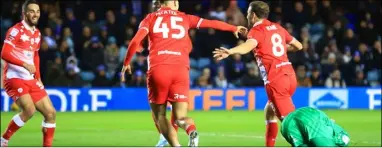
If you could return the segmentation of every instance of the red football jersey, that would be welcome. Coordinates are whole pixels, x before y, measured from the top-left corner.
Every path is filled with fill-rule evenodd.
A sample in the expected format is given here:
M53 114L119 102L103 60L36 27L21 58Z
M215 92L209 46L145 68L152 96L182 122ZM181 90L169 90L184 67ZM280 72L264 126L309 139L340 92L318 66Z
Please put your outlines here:
M140 29L145 29L149 32L148 36L149 42L149 56L148 61L149 69L157 65L164 64L172 64L183 65L189 67L189 54L192 49L192 43L188 33L190 29L194 28L198 28L203 20L202 18L193 15L189 15L179 11L173 10L169 8L163 7L157 11L149 14L142 20L139 26Z
M249 32L247 36L249 40L253 40L257 43L257 47L253 51L254 55L255 55L258 66L263 79L264 83L267 84L281 75L286 74L294 74L294 70L291 64L288 59L287 52L287 45L295 38L289 34L283 27L276 23L271 22L265 19L256 23Z
M36 51L38 51L40 47L41 35L40 31L36 28L32 28L26 24L26 22L22 21L11 27L7 32L5 40L4 39L4 44L8 44L13 49L10 52L11 58L15 58L29 64L34 65L34 59ZM6 79L17 78L28 80L34 79L34 76L30 74L28 70L21 66L9 63L6 63L4 74ZM36 68L40 65L36 65L35 64Z

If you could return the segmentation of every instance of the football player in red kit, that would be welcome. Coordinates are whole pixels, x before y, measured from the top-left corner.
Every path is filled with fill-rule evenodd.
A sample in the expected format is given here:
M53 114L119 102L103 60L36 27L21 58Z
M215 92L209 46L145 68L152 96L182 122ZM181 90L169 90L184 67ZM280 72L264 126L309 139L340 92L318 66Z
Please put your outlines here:
M269 13L269 7L267 3L260 1L254 1L249 4L247 19L249 23L252 27L248 33L246 42L238 46L231 49L226 49L222 48L214 50L214 57L221 60L233 54L245 54L252 51L256 59L261 75L263 79L268 97L268 102L265 108L266 128L266 146L274 146L278 131L277 118L282 119L291 112L295 110L295 108L291 97L294 93L297 85L297 81L293 67L289 61L287 55L288 46L292 50L301 50L303 45L287 32L283 27L276 23L271 22L267 20Z
M42 122L43 142L43 146L52 146L53 139L56 125L55 120L56 112L49 97L46 92L40 78L39 64L40 62L38 51L40 47L41 39L41 32L36 28L40 15L40 11L38 3L33 0L27 0L22 7L23 20L10 28L7 32L3 47L2 46L1 58L6 61L6 65L3 76L4 76L4 85L6 93L13 99L22 110L21 112L14 116L1 138L1 147L5 147L8 145L8 141L16 131L22 127L33 115L36 110L43 114L45 120Z
M158 147L163 147L168 145L168 141L165 138L161 132L159 128L159 126L156 121L155 123L154 121L155 125L155 126L160 135L159 138L159 140L155 146ZM161 8L161 4L159 0L153 0L152 3L152 10L155 11L159 10ZM174 115L175 114L171 113L171 117L170 121L173 126L176 132L177 130L178 132L178 128L176 124L175 123ZM152 114L153 120L155 121L155 117L153 113ZM170 108L171 109L172 109L171 105Z
M189 141L188 146L198 146L198 134L193 120L187 116L188 104L189 82L189 54L192 48L192 44L188 34L188 30L194 28L212 28L221 30L234 32L237 37L239 33L246 33L246 28L241 26L237 27L220 21L202 19L202 18L193 15L189 15L179 11L178 12L179 4L178 0L161 0L161 8L155 12L149 14L141 22L137 33L132 40L129 46L121 73L122 75L121 80L124 81L124 72L131 73L131 69L129 64L132 57L136 51L140 46L141 41L148 35L149 37L149 53L148 62L149 68L147 74L148 92L150 105L155 118L154 121L158 123L161 132L168 141L171 146L180 146L176 132L171 124L166 118L167 101L172 104L172 112L174 115L177 126L185 130L189 136Z

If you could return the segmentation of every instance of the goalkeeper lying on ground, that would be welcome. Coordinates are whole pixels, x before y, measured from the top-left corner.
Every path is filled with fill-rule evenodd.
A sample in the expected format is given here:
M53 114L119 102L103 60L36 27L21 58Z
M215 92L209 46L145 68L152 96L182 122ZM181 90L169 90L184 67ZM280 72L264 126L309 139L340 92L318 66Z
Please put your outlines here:
M348 146L350 139L348 134L343 128L338 125L332 120L323 112L317 109L309 107L304 107L296 110L283 119L281 128L281 132L283 136L292 146L297 147L310 147L315 146L322 147L331 146L329 147L342 146Z

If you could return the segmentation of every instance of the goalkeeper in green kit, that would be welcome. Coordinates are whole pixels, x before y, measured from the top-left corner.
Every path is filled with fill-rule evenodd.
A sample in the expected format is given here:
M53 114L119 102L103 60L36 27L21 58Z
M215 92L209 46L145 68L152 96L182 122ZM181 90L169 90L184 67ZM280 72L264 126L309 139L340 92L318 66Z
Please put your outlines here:
M281 132L284 138L294 147L324 147L328 146L333 147L339 146L341 147L348 146L350 139L348 134L343 128L338 125L323 112L317 109L309 107L304 107L296 110L288 114L282 121Z

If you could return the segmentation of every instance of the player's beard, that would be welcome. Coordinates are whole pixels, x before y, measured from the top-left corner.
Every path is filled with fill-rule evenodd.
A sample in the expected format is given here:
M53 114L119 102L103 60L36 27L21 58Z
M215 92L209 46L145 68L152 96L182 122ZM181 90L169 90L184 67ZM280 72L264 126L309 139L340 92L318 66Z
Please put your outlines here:
M39 17L35 16L36 17L26 17L26 21L28 24L29 25L32 27L37 25L38 23Z

